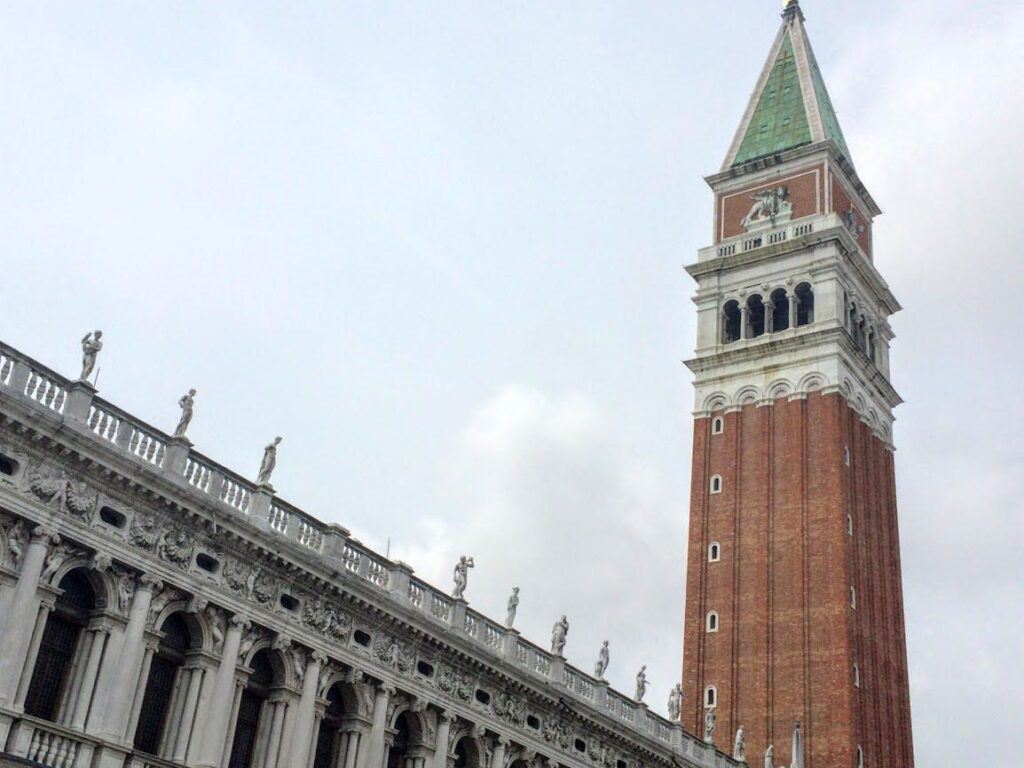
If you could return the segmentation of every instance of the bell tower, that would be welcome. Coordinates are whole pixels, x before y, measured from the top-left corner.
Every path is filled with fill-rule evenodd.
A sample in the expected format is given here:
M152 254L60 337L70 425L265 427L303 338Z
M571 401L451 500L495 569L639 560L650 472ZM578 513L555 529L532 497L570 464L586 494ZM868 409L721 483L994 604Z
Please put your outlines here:
M686 363L695 375L695 411L685 627L683 726L704 734L706 713L714 711L718 747L729 750L738 727L744 726L747 762L758 765L771 744L775 764L817 768L913 768L913 759L894 468L893 409L902 401L890 382L889 351L893 335L887 318L901 309L875 264L871 223L881 211L858 176L809 41L798 1L791 0L721 170L706 179L714 194L714 236L687 270L697 283L698 332L695 356ZM802 750L791 746L796 721L802 725Z

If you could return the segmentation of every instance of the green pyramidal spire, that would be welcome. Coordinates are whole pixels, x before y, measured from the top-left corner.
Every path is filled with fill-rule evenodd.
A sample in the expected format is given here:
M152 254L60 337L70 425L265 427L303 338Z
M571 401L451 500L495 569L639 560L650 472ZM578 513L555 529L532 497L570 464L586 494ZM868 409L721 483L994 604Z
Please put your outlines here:
M783 22L723 166L723 170L763 157L772 155L807 144L828 140L833 141L838 151L852 164L850 154L803 24L804 18L796 0L790 0L783 14Z

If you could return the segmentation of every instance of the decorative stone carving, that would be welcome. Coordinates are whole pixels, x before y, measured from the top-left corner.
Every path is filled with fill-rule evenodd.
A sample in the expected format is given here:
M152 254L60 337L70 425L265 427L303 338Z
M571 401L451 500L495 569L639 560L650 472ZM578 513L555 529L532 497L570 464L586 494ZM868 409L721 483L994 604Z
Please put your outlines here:
M64 502L69 512L80 519L86 519L90 517L95 507L98 496L85 482L74 482L69 480L66 484Z
M276 461L277 447L283 439L279 436L274 438L273 442L266 446L259 470L257 480L257 485L268 485L273 471L276 466Z
M554 625L552 630L551 651L559 656L563 656L569 628L569 624L564 614Z
M760 226L774 226L778 219L788 219L792 214L792 205L788 202L789 192L788 188L784 186L779 186L755 193L750 196L754 203L747 215L740 224L748 230L754 229Z
M129 531L129 539L132 544L147 551L153 551L156 547L159 537L159 531L155 521L151 515L140 511L134 514L131 527Z
M599 652L598 658L595 664L594 671L594 675L598 680L603 680L610 661L609 645L609 641L605 640Z
M263 636L262 630L258 627L250 626L248 621L241 619L244 623L247 630L243 636L240 643L239 652L240 656L244 659L255 644L261 640ZM232 622L235 622L239 617L232 617Z
M7 534L7 543L11 561L14 568L18 570L25 550L29 542L29 533L27 524L23 521L19 520L11 526Z
M48 583L66 561L77 555L76 549L66 544L62 543L51 549L45 561L45 565L40 577L42 582Z
M148 622L152 626L160 615L169 604L182 599L184 595L176 589L167 585L161 583L155 587L153 596L151 600Z
M306 601L302 619L304 623L322 634L347 643L351 630L352 622L350 617L342 611L340 613L320 599Z
M709 744L714 744L714 736L716 716L714 709L707 709L705 715L704 741Z
M456 599L463 599L465 590L468 583L468 569L476 566L472 557L461 556L458 563L455 566L453 574L454 586L452 593L452 597Z
M681 718L682 710L683 692L681 684L677 683L670 692L668 703L668 709L669 719L673 722L679 722Z
M844 225L853 236L854 238L858 238L864 231L866 227L861 224L855 208L851 205L846 212L842 214L842 218Z
M117 576L117 591L118 609L123 616L127 617L129 613L135 590L136 580L134 574L126 570L120 570Z
M190 600L186 608L186 613L193 614L198 614L206 610L209 605L209 600L206 598L199 595L193 595Z
M108 553L102 552L98 552L94 554L90 563L90 568L98 572L106 572L112 567L113 561L112 556Z
M50 503L60 492L62 488L61 478L57 476L44 466L40 465L34 468L28 476L28 488L36 498L44 503Z
M561 748L566 749L570 746L572 739L572 733L568 725L564 721L551 718L545 720L543 731L544 740L556 744Z
M733 758L741 762L745 762L745 735L742 723L737 730L734 741L733 754Z
M473 693L473 687L472 682L468 675L448 666L444 666L438 678L437 684L439 689L446 693L450 694L463 701L469 701Z
M172 528L163 532L160 536L157 543L157 555L163 560L179 567L185 567L190 563L194 545L190 538L183 530Z
M82 369L78 381L87 381L94 370L98 354L103 347L101 330L95 330L94 332L86 334L81 341L82 353Z
M396 638L382 634L375 640L373 648L376 658L383 663L403 673L411 671L415 662L415 651L409 646L400 644Z
M635 683L635 689L634 700L638 703L642 703L644 697L647 689L648 683L646 675L646 665L643 665L636 676Z
M194 399L197 391L193 388L186 394L179 399L178 404L181 409L181 414L173 435L176 438L183 438L193 417L194 405Z
M517 611L519 604L519 594L520 588L515 585L507 602L507 612L505 626L508 628L512 628L515 620Z
M225 635L225 621L223 612L215 606L207 605L204 612L210 630L213 648L214 652L220 652L222 648Z
M492 707L495 715L514 726L522 726L525 722L527 710L525 702L506 690L502 690L494 697Z

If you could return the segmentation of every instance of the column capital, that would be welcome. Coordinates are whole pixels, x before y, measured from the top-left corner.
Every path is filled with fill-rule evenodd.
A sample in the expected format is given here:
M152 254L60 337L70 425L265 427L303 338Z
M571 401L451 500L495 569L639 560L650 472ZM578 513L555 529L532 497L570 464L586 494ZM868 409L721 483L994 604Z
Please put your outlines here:
M497 734L495 738L495 743L505 748L507 748L511 743L511 739L507 735L501 734Z
M53 527L45 525L37 525L31 532L30 544L56 545L60 543L61 539Z
M378 685L376 691L376 695L379 697L383 696L392 697L398 690L391 684L385 682Z
M153 592L163 588L163 583L159 578L152 574L148 573L144 573L137 579L137 589Z
M252 625L250 621L247 618L240 614L235 614L229 618L229 628L237 629L240 631L244 631L250 629Z
M309 665L315 664L319 666L323 666L327 663L328 659L327 655L320 650L314 649L310 655L309 660Z

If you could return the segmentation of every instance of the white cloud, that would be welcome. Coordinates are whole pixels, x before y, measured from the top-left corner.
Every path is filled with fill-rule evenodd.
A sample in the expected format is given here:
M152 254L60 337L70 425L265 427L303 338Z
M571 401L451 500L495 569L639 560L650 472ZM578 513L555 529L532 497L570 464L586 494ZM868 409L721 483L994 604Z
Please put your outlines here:
M661 711L669 689L679 677L683 591L682 551L686 521L681 506L673 501L658 470L646 458L627 455L605 413L592 401L576 392L555 396L524 387L507 386L482 405L462 433L447 468L444 494L450 501L444 518L424 520L416 534L396 543L392 553L416 565L419 574L442 588L449 589L451 567L461 553L477 558L467 594L472 606L500 621L511 586L521 586L521 604L517 625L527 638L546 647L553 622L565 613L571 624L566 654L570 662L590 672L602 639L610 639L612 658L609 680L629 694L638 666L646 663L652 684L649 703Z

